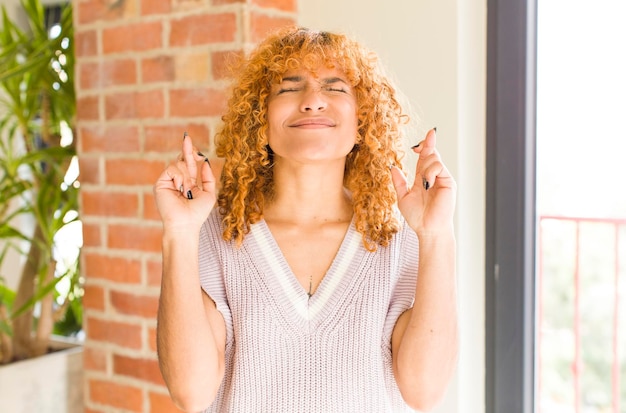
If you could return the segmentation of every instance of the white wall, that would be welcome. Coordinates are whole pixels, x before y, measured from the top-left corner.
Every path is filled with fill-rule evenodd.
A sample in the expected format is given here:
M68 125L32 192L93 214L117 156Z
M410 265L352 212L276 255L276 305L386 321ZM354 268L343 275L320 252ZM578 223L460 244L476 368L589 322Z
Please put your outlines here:
M406 96L421 120L420 135L409 138L408 143L414 144L421 140L424 132L435 125L438 129L438 147L448 167L455 176L458 186L457 222L459 303L461 331L461 353L457 373L444 399L434 412L441 413L484 413L484 335L484 268L485 154L486 24L486 0L299 0L299 24L310 28L342 32L352 35L377 52L392 74L398 87Z

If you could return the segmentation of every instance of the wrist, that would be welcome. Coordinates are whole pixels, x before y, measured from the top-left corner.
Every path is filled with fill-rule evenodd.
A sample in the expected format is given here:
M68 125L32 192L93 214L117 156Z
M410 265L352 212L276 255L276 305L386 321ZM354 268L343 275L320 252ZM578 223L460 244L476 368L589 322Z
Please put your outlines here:
M416 233L420 242L421 243L426 242L455 241L455 236L454 227L451 222L450 225L434 229L432 228L422 228L415 230Z
M194 244L198 244L199 237L200 233L200 228L196 229L188 226L165 227L164 225L162 235L162 243L164 247L171 245L186 245L190 243Z

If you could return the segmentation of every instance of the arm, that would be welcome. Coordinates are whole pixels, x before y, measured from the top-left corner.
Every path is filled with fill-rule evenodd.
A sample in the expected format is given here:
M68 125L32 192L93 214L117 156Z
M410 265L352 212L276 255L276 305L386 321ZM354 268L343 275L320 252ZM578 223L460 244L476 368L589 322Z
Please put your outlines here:
M440 160L435 148L435 134L432 130L417 150L420 154L416 177L423 177L429 183L408 188L406 180L399 169L393 168L392 173L398 196L400 209L411 227L416 231L419 241L419 263L414 306L399 317L392 335L392 349L394 374L401 393L406 402L414 408L425 411L432 409L442 396L455 369L458 353L458 338L455 259L456 249L453 226L453 215L455 200L456 184Z
M160 368L166 384L175 403L185 411L200 411L211 404L220 386L224 370L225 330L224 321L211 299L201 290L198 271L198 253L200 228L215 203L215 182L208 163L197 156L190 139L186 137L183 142L183 159L169 166L160 177L155 186L155 195L157 206L163 222L163 270L157 322L157 345ZM191 199L187 194L191 190Z
M215 398L224 374L225 327L223 318L216 308L215 303L200 289L197 265L197 240L189 242L189 234L179 237L165 234L163 240L163 273L158 313L157 336L157 347L160 368L173 400L183 411L196 412L209 406Z

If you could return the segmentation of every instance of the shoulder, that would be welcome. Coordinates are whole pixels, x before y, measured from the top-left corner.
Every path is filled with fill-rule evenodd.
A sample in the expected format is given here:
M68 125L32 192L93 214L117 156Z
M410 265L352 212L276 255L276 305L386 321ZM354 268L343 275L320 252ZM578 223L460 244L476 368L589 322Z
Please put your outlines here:
M213 252L223 249L224 240L223 239L223 228L222 215L219 213L218 208L214 208L209 215L202 226L200 233L200 252L214 251Z
M405 244L403 243L415 244L417 247L418 241L417 235L415 232L410 226L402 214L396 206L394 212L395 217L398 222L399 227L398 231L394 237L393 237L395 243Z
M391 247L394 251L394 255L397 259L400 268L408 268L412 271L417 268L419 247L419 241L416 233L409 225L397 208L395 214L399 224L399 230L392 239L391 243Z

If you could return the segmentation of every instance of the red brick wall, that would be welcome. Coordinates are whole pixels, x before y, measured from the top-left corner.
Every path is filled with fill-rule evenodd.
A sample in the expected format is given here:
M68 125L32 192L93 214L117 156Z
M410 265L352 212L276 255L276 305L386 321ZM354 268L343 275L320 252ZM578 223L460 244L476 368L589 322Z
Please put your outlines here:
M222 62L229 52L242 50L260 39L269 29L296 21L296 0L73 0L75 17L76 83L78 98L78 144L81 174L81 210L84 229L82 272L86 281L84 302L87 339L85 347L85 413L124 412L156 413L178 411L171 403L159 372L155 350L156 315L161 274L160 243L161 226L153 203L152 184L165 166L178 152L183 132L187 130L202 151L212 152L211 139L224 104Z

